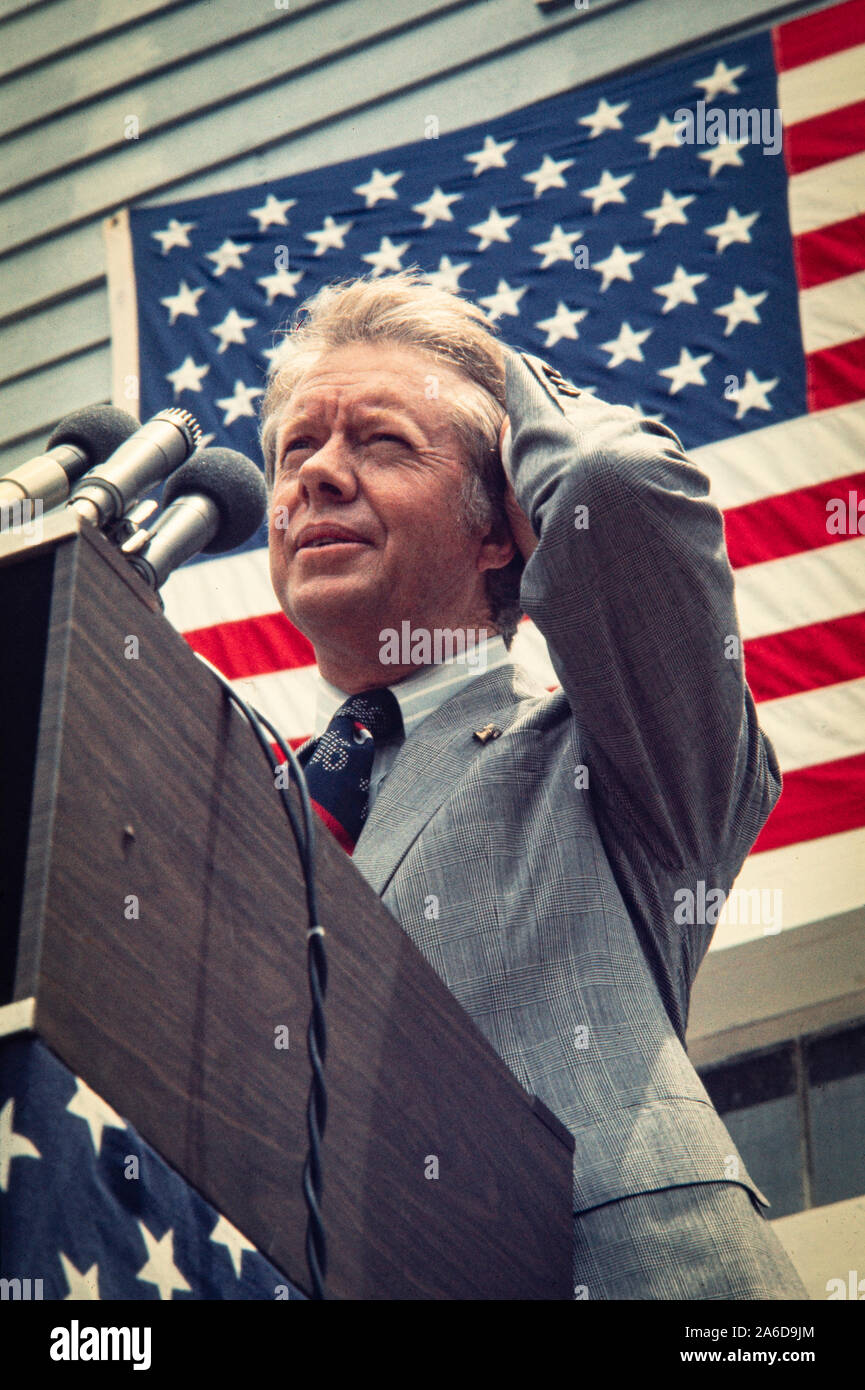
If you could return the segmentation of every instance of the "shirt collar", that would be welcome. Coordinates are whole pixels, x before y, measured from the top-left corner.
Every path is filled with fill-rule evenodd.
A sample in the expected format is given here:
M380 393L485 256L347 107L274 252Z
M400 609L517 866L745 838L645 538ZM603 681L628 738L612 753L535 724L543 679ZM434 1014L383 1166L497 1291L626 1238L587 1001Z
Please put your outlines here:
M399 702L406 737L439 706L480 675L513 662L500 634L487 639L483 639L462 659L455 658L449 661L427 666L388 687ZM314 737L324 732L330 720L349 695L327 681L319 673L316 695Z

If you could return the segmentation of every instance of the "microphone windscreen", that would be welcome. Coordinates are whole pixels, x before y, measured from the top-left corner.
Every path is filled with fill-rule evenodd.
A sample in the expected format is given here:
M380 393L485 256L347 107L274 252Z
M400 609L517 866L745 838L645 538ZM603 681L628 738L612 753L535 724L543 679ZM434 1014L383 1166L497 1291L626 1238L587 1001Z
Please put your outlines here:
M56 427L48 440L47 449L63 444L76 446L86 454L91 468L105 462L140 426L139 421L129 413L109 405L93 405L76 410L65 417Z
M165 508L183 495L204 494L214 502L220 514L219 529L204 550L208 553L218 553L233 549L251 537L264 520L267 506L267 491L262 471L247 457L234 450L223 448L209 448L198 451L168 478L163 490L162 501Z

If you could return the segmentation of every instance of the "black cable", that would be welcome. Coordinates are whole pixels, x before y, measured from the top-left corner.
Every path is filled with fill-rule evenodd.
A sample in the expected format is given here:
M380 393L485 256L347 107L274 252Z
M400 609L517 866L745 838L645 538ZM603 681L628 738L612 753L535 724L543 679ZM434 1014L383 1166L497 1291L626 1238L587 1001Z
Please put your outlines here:
M327 1241L321 1214L323 1175L320 1150L327 1120L327 1093L324 1077L327 1043L324 1003L327 986L327 964L323 929L318 920L315 874L315 820L302 767L293 751L267 718L243 700L223 674L206 658L197 653L197 657L214 675L233 704L248 722L267 758L296 842L304 878L309 925L307 933L307 963L311 1008L307 1032L307 1045L311 1068L311 1077L307 1103L308 1149L304 1164L302 1185L308 1212L306 1236L306 1255L314 1299L324 1300L327 1268ZM303 822L301 827L287 786L276 783L276 773L290 767L299 791ZM282 765L277 761L268 738L268 732L286 760Z

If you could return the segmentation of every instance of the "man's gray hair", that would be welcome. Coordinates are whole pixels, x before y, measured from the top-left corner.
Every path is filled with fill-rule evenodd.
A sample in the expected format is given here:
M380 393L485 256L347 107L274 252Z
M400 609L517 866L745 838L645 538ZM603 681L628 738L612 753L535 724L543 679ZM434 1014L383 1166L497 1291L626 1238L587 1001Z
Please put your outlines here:
M276 459L276 442L280 417L299 381L324 352L351 344L389 342L424 351L459 371L472 384L463 401L453 404L452 423L465 453L466 473L460 501L461 520L473 532L507 525L504 503L505 478L498 453L498 438L505 411L504 355L491 322L479 307L429 283L414 269L380 277L368 276L323 287L301 306L273 357L261 409L260 437L268 484L272 486ZM524 563L518 551L506 567L484 572L491 618L509 646L521 615L519 588Z

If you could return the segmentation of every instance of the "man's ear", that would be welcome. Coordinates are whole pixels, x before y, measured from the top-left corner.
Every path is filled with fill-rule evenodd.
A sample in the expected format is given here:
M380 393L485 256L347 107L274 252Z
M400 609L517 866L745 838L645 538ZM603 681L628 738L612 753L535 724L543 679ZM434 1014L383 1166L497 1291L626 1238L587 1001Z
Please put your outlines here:
M482 541L477 563L478 571L505 568L518 551L518 546L509 524L504 516L492 523Z

